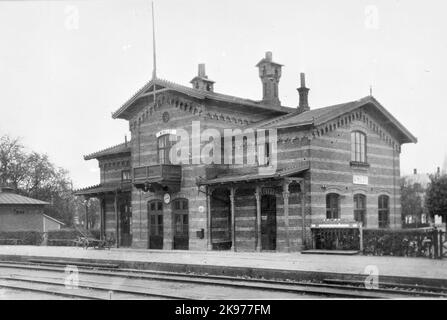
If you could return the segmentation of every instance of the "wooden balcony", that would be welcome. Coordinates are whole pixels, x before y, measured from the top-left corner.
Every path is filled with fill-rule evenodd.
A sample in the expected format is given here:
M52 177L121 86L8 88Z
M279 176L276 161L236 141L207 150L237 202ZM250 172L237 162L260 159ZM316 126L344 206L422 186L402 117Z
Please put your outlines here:
M153 192L158 191L168 191L175 192L180 190L180 186L182 177L181 165L159 164L156 165L137 167L133 169L133 183L136 188L141 189L145 191L149 191Z

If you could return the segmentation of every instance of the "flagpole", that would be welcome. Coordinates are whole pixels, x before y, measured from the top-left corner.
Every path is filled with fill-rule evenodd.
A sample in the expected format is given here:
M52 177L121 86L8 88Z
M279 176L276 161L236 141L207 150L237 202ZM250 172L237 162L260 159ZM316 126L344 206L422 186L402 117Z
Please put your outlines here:
M156 50L155 31L154 12L154 3L152 0L152 26L153 46L153 70L152 74L153 90L153 102L155 107L156 96L156 92L155 94L156 88L155 82L156 78Z
M153 44L153 68L152 79L156 79L156 48L155 35L155 31L154 12L154 4L152 0L152 26Z

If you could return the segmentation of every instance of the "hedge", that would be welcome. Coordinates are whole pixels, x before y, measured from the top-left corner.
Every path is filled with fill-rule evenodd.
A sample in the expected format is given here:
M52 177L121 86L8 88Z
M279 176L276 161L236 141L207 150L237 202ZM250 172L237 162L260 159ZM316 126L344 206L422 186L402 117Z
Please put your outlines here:
M47 241L46 245L51 246L74 246L75 244L74 240L76 240L85 233L90 237L98 239L100 238L100 230L90 230L71 228L65 228L67 229L54 230L47 232Z
M363 234L364 254L368 255L401 256L431 256L433 253L433 243L438 240L435 238L434 229L430 228L418 228L416 229L364 229Z
M21 245L41 245L43 238L43 233L36 231L29 231L23 230L25 231L0 231L0 244L5 245L10 245L14 244Z

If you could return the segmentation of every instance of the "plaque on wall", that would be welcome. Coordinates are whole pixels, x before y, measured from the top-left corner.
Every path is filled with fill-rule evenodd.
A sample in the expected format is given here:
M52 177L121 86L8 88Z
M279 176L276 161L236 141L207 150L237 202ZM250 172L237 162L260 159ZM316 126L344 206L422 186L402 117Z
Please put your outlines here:
M353 178L353 183L355 184L364 185L368 185L368 176L358 175L354 175Z

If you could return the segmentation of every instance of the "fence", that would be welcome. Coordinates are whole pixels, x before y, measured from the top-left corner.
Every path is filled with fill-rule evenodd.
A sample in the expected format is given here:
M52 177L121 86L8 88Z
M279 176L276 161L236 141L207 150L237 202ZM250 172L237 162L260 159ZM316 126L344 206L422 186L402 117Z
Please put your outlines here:
M429 227L425 228L401 229L365 229L352 227L346 228L335 227L333 228L312 228L313 249L336 250L358 250L365 255L389 256L425 257L429 258L440 259L447 256L447 235L444 231L434 228Z

